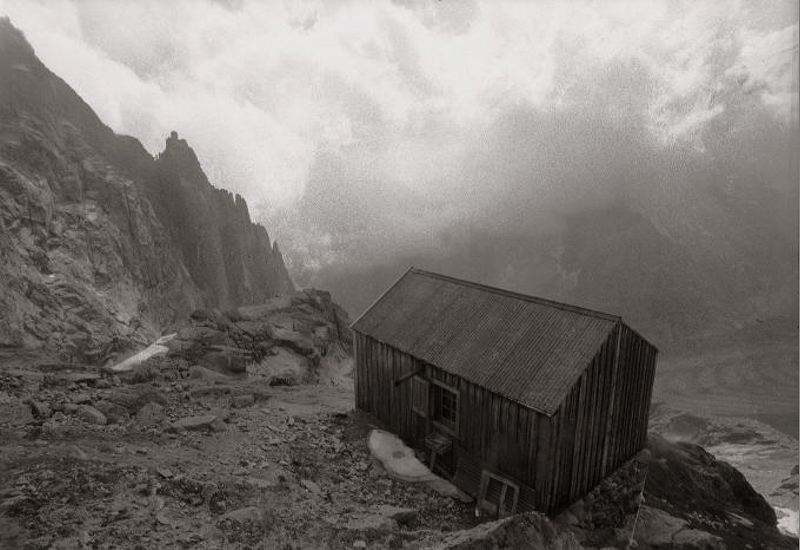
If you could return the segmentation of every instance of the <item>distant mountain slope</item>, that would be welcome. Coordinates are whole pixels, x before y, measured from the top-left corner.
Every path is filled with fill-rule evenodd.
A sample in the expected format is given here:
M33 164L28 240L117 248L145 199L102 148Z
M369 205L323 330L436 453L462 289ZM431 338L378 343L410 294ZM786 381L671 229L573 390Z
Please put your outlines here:
M150 340L160 327L198 307L229 307L260 302L295 290L276 244L271 244L265 228L251 222L245 200L210 185L190 147L175 135L168 139L165 151L155 159L133 138L115 135L67 84L43 66L22 34L6 19L0 19L0 311L0 347L37 347L65 359L100 360L119 349Z

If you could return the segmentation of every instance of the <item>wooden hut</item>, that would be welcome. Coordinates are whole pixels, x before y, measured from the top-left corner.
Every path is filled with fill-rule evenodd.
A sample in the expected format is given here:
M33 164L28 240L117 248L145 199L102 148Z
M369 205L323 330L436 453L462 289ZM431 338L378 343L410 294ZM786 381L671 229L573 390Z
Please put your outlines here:
M581 497L645 445L657 349L615 316L411 268L353 323L355 350L355 396L357 408L373 414L413 447L424 452L436 471L446 476L486 508L504 514L527 510L553 511Z

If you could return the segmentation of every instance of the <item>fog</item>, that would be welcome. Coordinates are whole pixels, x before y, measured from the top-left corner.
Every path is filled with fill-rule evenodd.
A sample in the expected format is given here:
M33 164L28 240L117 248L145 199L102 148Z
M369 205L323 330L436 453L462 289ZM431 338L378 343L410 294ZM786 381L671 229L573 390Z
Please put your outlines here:
M633 212L676 249L690 249L686 262L705 257L743 264L744 277L730 273L724 287L730 294L760 292L739 281L781 279L796 261L797 104L797 5L793 2L582 2L195 2L0 1L0 10L24 31L44 63L68 82L116 132L137 136L151 153L158 153L168 132L176 129L195 149L212 182L241 193L281 246L297 285L328 288L355 314L411 263L527 292L573 296L552 283L570 251L593 242L589 237L571 241L564 236L586 212ZM627 312L625 301L584 286L579 298ZM670 284L687 274L709 267L680 266ZM780 247L761 258L755 251L769 241ZM587 274L560 273L562 283ZM754 228L745 232L736 218Z

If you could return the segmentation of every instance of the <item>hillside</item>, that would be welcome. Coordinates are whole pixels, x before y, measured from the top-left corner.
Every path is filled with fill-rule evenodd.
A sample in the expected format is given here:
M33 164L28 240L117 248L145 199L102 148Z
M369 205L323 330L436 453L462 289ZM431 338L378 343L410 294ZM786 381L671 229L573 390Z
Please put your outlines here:
M294 290L279 249L262 226L252 223L244 199L210 185L190 147L175 135L168 139L164 152L154 159L133 137L115 135L67 84L43 66L22 34L6 19L0 19L0 307L5 312L0 321L0 347L41 349L44 353L69 360L102 361L118 352L151 340L164 325L181 318L197 307L229 308L286 294Z
M671 444L652 433L649 446L583 498L552 518L531 512L499 520L474 515L474 504L440 494L432 484L408 482L392 476L370 452L366 442L376 420L353 410L351 342L347 316L324 292L308 291L227 312L199 310L173 328L177 331L151 359L103 368L0 357L0 544L4 548L348 548L530 549L627 548L632 538L640 548L794 548L798 541L778 532L774 511L737 470L690 443Z

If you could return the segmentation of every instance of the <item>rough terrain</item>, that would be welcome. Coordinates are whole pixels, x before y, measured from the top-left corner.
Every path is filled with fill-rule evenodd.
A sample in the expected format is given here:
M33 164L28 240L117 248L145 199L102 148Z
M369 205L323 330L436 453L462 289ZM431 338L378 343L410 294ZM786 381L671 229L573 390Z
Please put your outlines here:
M704 417L676 410L663 404L655 404L651 411L651 429L673 443L683 442L700 445L715 457L733 465L760 494L764 495L776 512L781 529L796 536L798 532L798 512L799 504L797 478L798 465L797 440L765 424L749 418L720 416Z
M168 137L164 152L154 159L135 138L116 135L68 85L44 66L19 30L6 18L0 18L0 311L0 347L39 349L62 360L94 363L151 341L165 323L176 322L198 307L230 308L244 303L259 303L294 290L279 250L264 227L253 223L243 198L210 185L189 145L175 135Z
M348 332L341 332L336 310L326 294L314 291L226 315L216 311L198 311L179 333L181 346L123 371L63 363L42 363L33 358L6 357L0 380L2 451L0 467L0 519L3 523L1 547L42 548L246 547L277 548L351 547L358 540L400 547L404 540L399 523L411 530L470 527L474 522L470 506L439 495L425 486L393 481L370 456L366 444L369 421L353 413ZM246 342L231 316L261 335ZM241 349L217 344L236 337ZM263 355L242 362L243 352ZM271 358L283 358L278 369Z
M439 494L427 484L392 479L369 452L366 442L374 421L353 411L349 328L347 317L323 291L305 291L260 305L229 310L197 310L180 325L171 327L162 351L142 361L124 359L100 367L44 360L35 354L4 353L0 378L0 546L7 548L529 548L625 548L633 538L641 548L694 548L789 547L797 542L777 532L773 509L752 489L741 474L694 445L672 444L660 439L581 500L552 518L532 513L498 521L475 517L473 505Z

